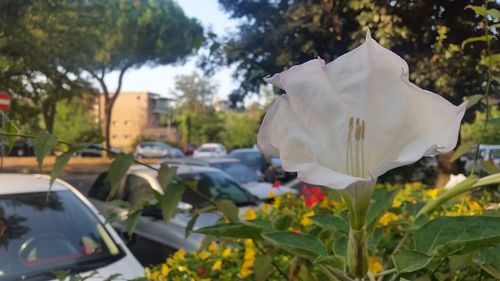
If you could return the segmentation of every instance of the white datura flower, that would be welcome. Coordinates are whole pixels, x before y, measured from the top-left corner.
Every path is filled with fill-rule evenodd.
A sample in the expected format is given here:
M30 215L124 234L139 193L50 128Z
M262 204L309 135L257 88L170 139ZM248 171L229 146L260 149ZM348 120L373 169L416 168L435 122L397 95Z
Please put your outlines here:
M258 145L264 153L280 157L284 170L297 172L300 179L308 183L346 191L351 186L373 186L377 178L391 169L412 163L424 156L448 152L456 146L461 120L466 109L466 103L456 107L437 94L421 89L409 81L408 65L402 58L377 43L368 32L364 43L355 49L327 64L321 59L314 59L264 79L287 92L280 96L268 111L262 123L258 136Z

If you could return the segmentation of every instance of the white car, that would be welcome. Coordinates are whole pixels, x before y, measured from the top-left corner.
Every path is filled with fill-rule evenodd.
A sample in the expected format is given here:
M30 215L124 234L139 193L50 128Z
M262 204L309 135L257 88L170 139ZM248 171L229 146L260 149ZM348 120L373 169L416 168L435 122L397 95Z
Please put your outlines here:
M85 197L67 183L57 179L49 192L49 177L40 175L12 174L0 174L0 280L55 280L54 271L66 270L73 274L79 274L84 277L96 272L90 280L102 280L116 273L121 274L121 278L128 279L137 278L144 275L144 269L127 248L119 236L110 225L104 223L104 219Z
M200 248L204 235L193 233L186 238L185 229L192 216L190 212L193 206L198 207L208 206L208 202L202 197L188 188L184 193L178 207L178 211L175 217L167 224L163 222L161 210L152 207L144 209L136 227L134 234L130 239L129 248L143 265L162 263L174 250L182 248L191 251L196 251ZM196 188L206 196L215 200L220 199L228 199L233 201L240 209L241 216L247 209L257 205L257 199L245 190L229 176L215 168L199 166L178 165L176 180L196 184ZM164 193L157 179L157 172L144 166L134 165L129 170L112 200L118 199L129 203L133 206L144 200L155 201L152 190ZM111 211L117 213L117 219L112 225L118 229L124 229L123 222L128 212L107 201L111 187L106 173L102 173L90 189L88 196L94 205L103 213ZM216 213L200 213L194 225L195 229L215 224L221 217Z
M139 159L144 158L159 158L168 157L169 153L172 148L168 145L162 142L154 141L145 141L147 142L142 142L137 145L134 153L134 157Z
M227 153L226 149L222 144L216 143L206 143L197 148L194 152L193 155L194 158L218 157L223 157L227 155Z

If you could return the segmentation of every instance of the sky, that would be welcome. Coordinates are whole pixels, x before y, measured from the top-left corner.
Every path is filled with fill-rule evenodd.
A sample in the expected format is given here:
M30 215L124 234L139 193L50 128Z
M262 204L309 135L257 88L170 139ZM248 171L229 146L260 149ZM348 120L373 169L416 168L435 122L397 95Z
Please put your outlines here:
M190 74L196 70L200 73L202 72L196 66L196 58L194 55L186 64L179 66L144 67L127 71L124 77L122 87L122 92L135 91L146 91L156 93L167 96L169 92L175 88L175 77L178 75ZM176 0L178 4L182 7L187 16L197 18L201 23L205 29L209 28L219 36L224 35L236 28L237 24L236 20L231 20L220 8L217 0ZM214 75L210 80L215 83L219 84L219 90L216 96L221 99L226 99L228 94L239 85L231 77L232 70L228 68L223 68ZM108 89L116 89L117 83L118 73L111 73L105 77L105 81L109 85Z

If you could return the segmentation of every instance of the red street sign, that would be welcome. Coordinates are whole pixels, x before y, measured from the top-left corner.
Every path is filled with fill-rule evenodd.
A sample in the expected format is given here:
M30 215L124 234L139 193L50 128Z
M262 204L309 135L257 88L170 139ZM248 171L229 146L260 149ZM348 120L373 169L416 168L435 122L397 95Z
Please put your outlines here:
M7 93L3 92L0 92L0 111L1 111L5 112L9 110L10 106L10 97Z

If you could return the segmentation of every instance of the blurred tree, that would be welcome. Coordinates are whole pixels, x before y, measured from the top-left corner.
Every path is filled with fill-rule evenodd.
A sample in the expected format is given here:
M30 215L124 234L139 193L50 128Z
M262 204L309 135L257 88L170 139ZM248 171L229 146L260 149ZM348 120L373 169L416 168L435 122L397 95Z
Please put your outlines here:
M176 77L176 92L171 93L176 97L176 110L175 110L182 136L182 146L191 143L200 144L206 142L219 142L221 139L221 134L223 127L221 119L212 106L213 97L218 89L218 85L212 84L208 79L201 77L198 73L194 72L189 75L181 75Z
M99 89L104 98L104 134L106 138L106 147L110 147L109 135L112 109L115 102L121 91L122 83L124 75L128 69L147 65L151 66L183 62L185 58L200 46L203 40L202 27L195 19L187 17L179 6L173 0L114 0L112 1L100 1L104 7L102 17L98 26L98 39L94 43L94 52L88 59L85 69L99 85ZM119 71L117 88L112 91L105 82L105 76L114 71Z
M90 49L90 27L95 19L86 15L94 15L95 5L91 5L86 1L75 1L69 0L27 1L0 0L0 70L0 84L2 88L10 93L13 99L12 106L9 116L26 124L31 124L32 129L36 129L34 118L41 116L43 121L43 128L52 133L56 109L57 101L82 93L85 89L90 92L90 85L79 77L79 68L85 55Z
M223 113L224 125L224 129L222 137L223 143L227 149L231 149L248 147L252 147L256 142L256 137L258 130L260 126L260 109L258 114L254 114L249 110L245 112L233 112L231 111Z
M57 103L57 112L54 125L54 133L61 139L71 143L98 143L102 142L102 134L97 122L95 122L96 118L92 111L86 110L92 106L92 105L90 100L86 100L80 97L73 97L72 99L62 102Z
M200 64L209 71L218 64L236 65L235 77L241 81L241 87L234 93L240 98L232 97L235 102L240 101L249 93L258 93L263 82L262 77L279 72L293 65L301 63L319 56L328 62L345 53L363 41L364 35L363 27L369 27L375 39L401 56L409 63L411 78L421 87L441 94L455 103L461 102L463 97L481 92L484 86L484 70L477 67L482 50L472 44L462 51L459 46L468 37L483 35L477 24L478 20L472 11L464 11L465 6L476 3L480 5L484 1L474 0L452 0L432 1L416 0L408 1L382 0L351 0L347 1L331 0L289 0L266 1L218 0L231 17L241 22L236 33L229 35L220 42L213 42L211 55ZM495 48L500 48L497 43Z

